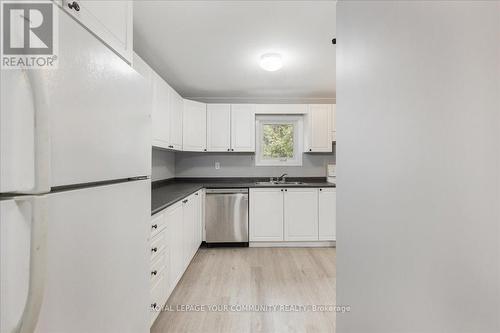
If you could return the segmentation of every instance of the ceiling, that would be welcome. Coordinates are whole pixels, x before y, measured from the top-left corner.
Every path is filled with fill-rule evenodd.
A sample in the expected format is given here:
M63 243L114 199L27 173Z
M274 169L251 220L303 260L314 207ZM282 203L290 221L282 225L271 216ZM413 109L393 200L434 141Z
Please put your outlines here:
M207 102L311 102L335 102L335 46L330 42L336 33L336 1L155 1L134 1L134 50L147 62L175 89L184 97ZM260 55L269 52L277 52L283 54L284 68L275 72L264 71L259 66Z

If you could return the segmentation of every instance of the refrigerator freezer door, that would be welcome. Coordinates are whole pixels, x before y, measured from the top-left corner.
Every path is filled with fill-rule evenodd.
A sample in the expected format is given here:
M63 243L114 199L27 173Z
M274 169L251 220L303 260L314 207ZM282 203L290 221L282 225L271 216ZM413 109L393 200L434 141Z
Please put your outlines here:
M1 70L0 75L1 84L0 101L0 193L44 193L50 190L49 170L50 157L49 153L48 112L46 97L43 90L34 90L35 86L40 85L42 78L38 71L14 70Z
M141 180L49 194L48 207L49 225L47 243L47 273L45 293L36 333L63 332L80 333L97 332L144 333L149 332L149 277L148 273L150 259L148 242L150 213L150 180Z
M44 70L16 70L2 71L1 80L2 93L1 130L1 183L0 192L39 193L47 192L50 187L151 175L151 92L147 82L125 62L89 32L77 23L65 11L59 10L59 51L57 68ZM44 189L36 188L40 171L45 173L46 185ZM46 120L47 126L39 127L40 120ZM47 144L39 147L41 139L47 140ZM45 163L35 163L45 157ZM50 131L44 135L40 130Z
M130 66L65 13L60 11L59 20L59 64L57 70L45 71L50 112L51 150L51 170L52 186L76 184L147 175L151 175L151 106L152 100L148 82Z

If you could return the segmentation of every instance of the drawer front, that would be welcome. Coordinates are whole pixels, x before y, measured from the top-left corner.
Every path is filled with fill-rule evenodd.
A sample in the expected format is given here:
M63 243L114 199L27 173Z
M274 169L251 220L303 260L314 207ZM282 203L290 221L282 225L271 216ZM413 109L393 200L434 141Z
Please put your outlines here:
M150 275L152 283L155 284L157 279L158 280L160 276L165 275L166 267L166 255L165 251L163 251L151 262Z
M166 284L165 269L159 273L158 278L153 282L150 294L151 303L150 306L151 316L150 320L152 325L161 311L162 306L163 307L166 300Z
M151 223L151 236L153 237L156 235L165 228L166 224L166 217L164 213L159 213L152 216Z
M151 260L154 260L159 254L163 252L166 246L167 242L167 233L165 229L164 229L152 238L151 243L151 251L150 249L151 255Z

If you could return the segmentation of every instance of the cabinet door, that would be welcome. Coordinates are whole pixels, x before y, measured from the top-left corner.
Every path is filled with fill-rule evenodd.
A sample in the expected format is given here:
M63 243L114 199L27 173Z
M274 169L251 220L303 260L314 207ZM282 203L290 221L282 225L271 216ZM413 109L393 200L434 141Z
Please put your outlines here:
M284 237L285 241L318 241L318 189L314 188L289 188L285 189L284 202Z
M255 105L249 104L231 104L231 150L237 152L255 152Z
M170 248L170 267L166 267L169 269L169 292L171 292L181 277L184 271L183 238L182 240L183 230L183 205L181 201L169 207L166 211L169 234L167 235Z
M152 124L152 142L153 146L164 148L171 148L170 139L170 106L169 104L170 88L166 82L157 74L153 72L153 101Z
M207 150L216 152L225 151L231 151L231 104L207 104Z
M199 248L202 242L202 229L203 221L202 223L203 215L203 207L202 203L203 199L202 193L203 195L203 190L199 190L199 191L195 193L196 207L196 213L195 234L195 238L194 251L196 252Z
M249 211L250 241L283 241L283 189L251 188L249 195Z
M196 217L196 204L195 200L192 195L187 198L183 200L183 227L182 240L183 242L184 270L186 269L194 253L193 249L194 245L194 240Z
M314 105L309 105L309 108L307 118L308 125L307 130L306 151L313 152L332 152L332 130L331 126L332 108L332 104L316 104Z
M68 0L63 0L62 5L65 10L79 21L108 45L112 49L127 61L132 64L133 52L133 1L105 0L107 1L83 0L76 1ZM67 5L77 2L81 10L77 11Z
M183 130L183 108L184 104L183 99L175 90L171 88L170 91L170 141L171 149L182 150Z
M319 240L323 241L327 241L336 240L336 188L320 188L319 191L319 203L318 207L319 215Z
M183 123L183 151L206 151L206 104L189 100L184 100Z

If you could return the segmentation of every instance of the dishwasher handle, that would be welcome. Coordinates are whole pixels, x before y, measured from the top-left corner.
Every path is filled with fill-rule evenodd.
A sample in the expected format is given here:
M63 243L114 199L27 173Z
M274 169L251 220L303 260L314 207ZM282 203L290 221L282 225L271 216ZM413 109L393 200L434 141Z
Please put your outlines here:
M208 188L207 190L206 188L206 194L235 194L239 193L248 194L249 191L248 188L211 188L213 189Z

